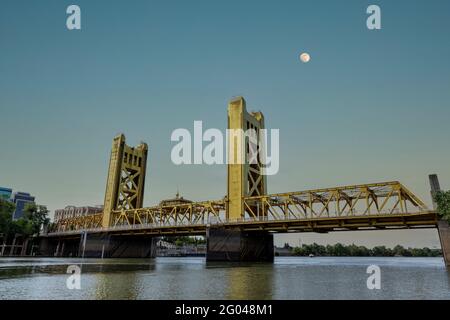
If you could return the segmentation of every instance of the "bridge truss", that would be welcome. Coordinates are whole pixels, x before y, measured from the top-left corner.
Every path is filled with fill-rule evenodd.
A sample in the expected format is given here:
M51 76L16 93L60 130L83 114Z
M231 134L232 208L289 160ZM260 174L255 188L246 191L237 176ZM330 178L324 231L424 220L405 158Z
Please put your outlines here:
M260 167L248 162L250 142L244 135L245 130L264 130L264 115L260 112L247 112L245 98L239 97L230 101L228 108L228 129L241 130L243 135L236 138L240 143L235 144L234 139L227 145L229 154L235 154L234 150L242 150L245 159L243 163L228 165L227 195L224 199L189 203L178 203L142 208L144 191L148 146L143 143L134 148L125 144L125 135L119 135L114 138L111 153L103 213L78 217L67 217L57 221L53 234L81 232L85 230L102 232L106 231L130 233L139 232L155 234L192 234L203 233L210 227L219 227L246 230L264 230L278 232L305 232L309 231L320 232L370 229L436 227L437 223L436 213L429 210L424 203L398 181L273 194L267 194L267 183Z
M265 230L277 232L287 232L291 231L302 232L318 232L396 228L412 228L435 227L437 223L436 214L428 209L422 201L399 182L390 182L339 187L247 197L242 199L246 212L238 219L227 219L227 199L165 206L155 206L146 208L112 211L112 225L106 229L101 226L102 214L97 214L60 220L54 231L55 234L79 232L82 230L124 232L143 232L155 234L203 234L207 227L239 228L243 230Z

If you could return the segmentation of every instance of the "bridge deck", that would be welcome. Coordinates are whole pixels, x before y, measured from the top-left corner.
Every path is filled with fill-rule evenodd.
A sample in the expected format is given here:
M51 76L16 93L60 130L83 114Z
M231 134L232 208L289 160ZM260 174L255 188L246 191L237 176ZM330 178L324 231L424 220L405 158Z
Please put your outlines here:
M113 234L144 234L157 236L170 235L204 235L208 227L213 228L239 229L243 231L259 231L263 230L271 232L281 233L290 232L316 232L323 233L328 232L343 231L399 229L436 228L438 221L438 217L436 213L432 211L425 211L423 212L408 214L382 214L351 216L337 217L325 217L319 218L274 220L264 219L248 219L246 220L212 223L183 224L173 225L168 224L164 225L147 224L118 226L107 228L95 228L80 230L54 232L47 235L50 237L61 237L78 235L83 232L96 233L107 232Z
M179 204L117 211L112 211L112 225L107 228L102 228L102 214L74 217L58 221L56 229L49 236L79 234L83 231L94 232L106 232L128 234L144 233L153 235L180 234L196 235L205 233L208 227L236 228L246 231L264 230L274 232L319 232L384 229L437 227L438 217L434 211L430 211L422 201L399 182L398 181L321 189L247 197L242 199L245 209L240 220L230 221L229 216L227 199Z

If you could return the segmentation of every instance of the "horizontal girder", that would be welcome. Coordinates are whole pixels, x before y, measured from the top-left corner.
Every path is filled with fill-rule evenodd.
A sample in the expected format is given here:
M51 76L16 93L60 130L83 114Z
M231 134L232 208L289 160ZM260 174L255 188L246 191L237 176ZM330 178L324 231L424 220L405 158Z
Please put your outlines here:
M401 214L377 215L323 218L280 220L249 220L238 222L233 222L186 225L148 225L118 226L107 228L96 228L84 230L61 231L50 233L49 236L70 236L78 234L84 231L91 233L96 233L107 232L112 234L125 235L137 234L154 236L175 235L204 235L209 227L219 227L227 229L239 229L243 231L265 231L281 233L292 232L316 232L320 233L342 231L357 231L380 230L431 228L437 227L438 217L435 212L429 211L405 215Z
M107 231L124 233L171 234L204 234L208 226L219 226L249 230L265 230L277 232L321 232L351 230L434 227L437 223L436 213L428 210L423 202L397 181L391 182L321 189L248 197L242 199L246 212L242 219L226 220L227 200L196 202L183 204L116 211L112 212L111 227L101 228L102 214L97 214L59 220L53 234L67 234L80 232L84 230L103 232Z

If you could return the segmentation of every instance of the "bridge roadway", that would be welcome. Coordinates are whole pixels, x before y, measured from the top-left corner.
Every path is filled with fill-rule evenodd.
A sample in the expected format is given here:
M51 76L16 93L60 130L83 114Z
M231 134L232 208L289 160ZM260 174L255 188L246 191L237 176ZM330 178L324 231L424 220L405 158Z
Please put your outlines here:
M93 228L81 230L72 230L52 232L47 235L49 237L59 237L69 238L73 236L79 237L83 232L92 233L92 234L105 232L118 235L178 236L185 235L205 235L208 228L219 228L244 231L248 232L257 231L264 231L276 233L297 232L310 232L325 233L335 231L380 230L431 228L436 228L438 221L438 217L435 211L423 211L423 212L396 214L375 214L367 215L355 214L351 216L310 218L296 219L286 219L272 220L262 217L257 219L251 218L244 219L237 221L231 221L189 224L185 223L173 224L147 224L119 225L106 228Z
M340 231L378 230L436 228L440 222L436 212L428 209L424 203L399 182L389 182L302 191L247 197L242 198L244 210L241 219L229 219L228 202L226 198L215 201L194 202L125 210L111 211L111 226L102 227L103 214L71 217L57 221L56 228L42 238L39 254L53 256L110 257L155 257L155 239L160 236L193 235L202 235L207 237L207 261L273 261L273 233L302 232L313 232L322 233Z
M86 232L90 233L133 234L145 234L154 236L171 235L205 235L208 228L218 228L244 231L289 232L319 232L368 230L414 228L432 228L438 225L438 217L435 211L429 210L423 202L398 181L302 191L242 198L246 213L241 219L231 220L227 218L227 200L208 201L117 211L113 212L112 226L105 228L101 228L102 214L97 214L58 221L57 229L47 235L51 237L68 237Z

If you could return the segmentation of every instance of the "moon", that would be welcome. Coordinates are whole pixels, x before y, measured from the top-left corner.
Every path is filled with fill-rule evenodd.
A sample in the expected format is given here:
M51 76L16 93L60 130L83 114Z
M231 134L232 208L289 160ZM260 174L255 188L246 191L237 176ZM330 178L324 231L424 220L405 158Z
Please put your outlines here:
M309 54L305 52L306 53L302 53L300 56L300 60L304 63L308 63L309 62L311 58Z

